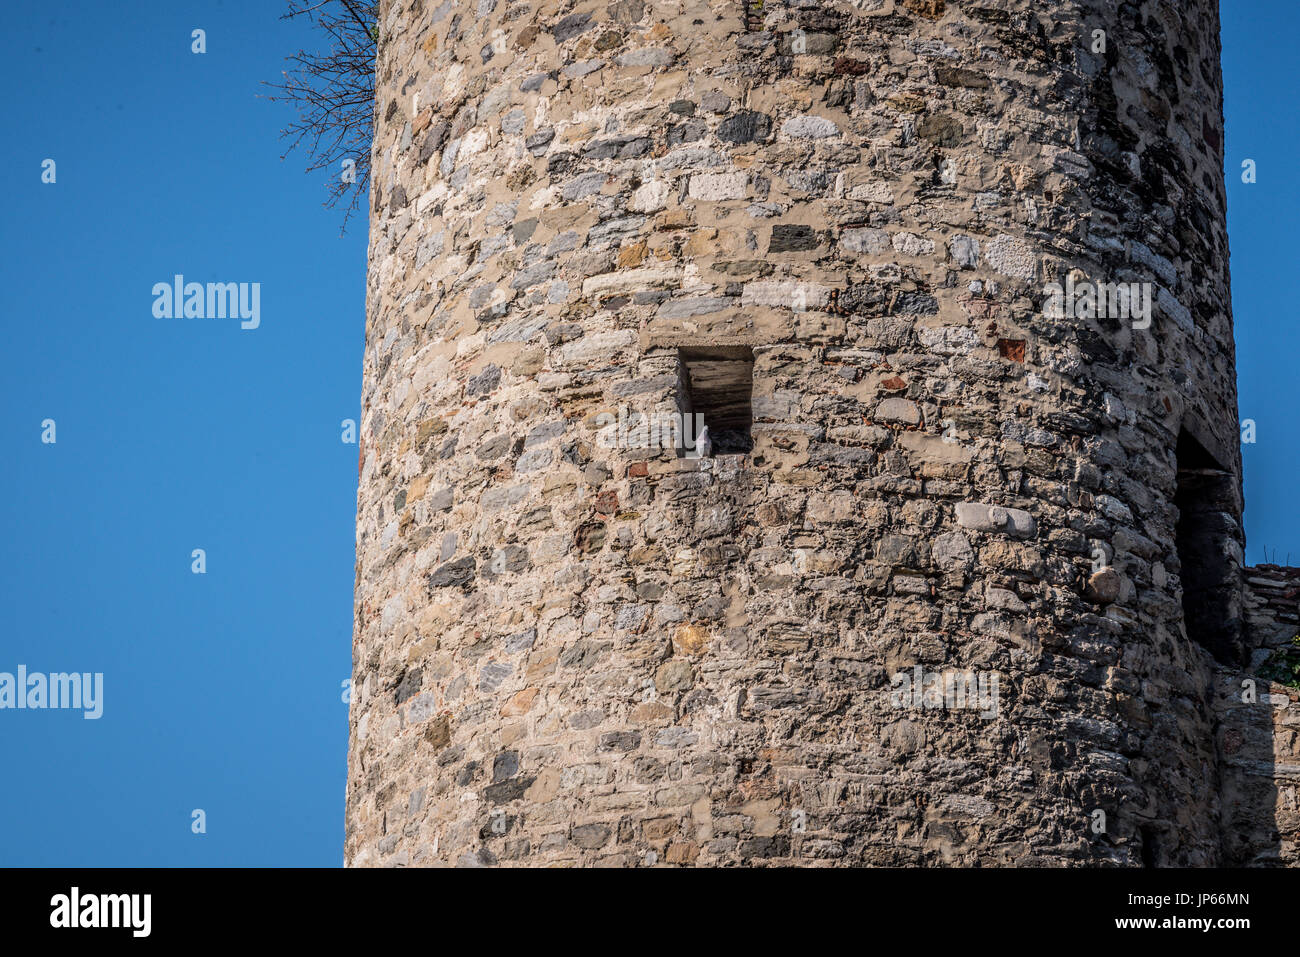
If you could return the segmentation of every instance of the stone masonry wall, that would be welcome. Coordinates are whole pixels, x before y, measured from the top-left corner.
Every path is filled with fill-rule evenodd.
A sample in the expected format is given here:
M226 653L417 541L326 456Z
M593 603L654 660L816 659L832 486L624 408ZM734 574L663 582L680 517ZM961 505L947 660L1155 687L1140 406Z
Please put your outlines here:
M349 865L1214 864L1222 859L1212 659L1185 631L1175 529L1179 431L1191 433L1228 475L1214 561L1241 567L1240 467L1225 225L1217 4L1209 0L946 0L764 1L389 0L381 6L358 520L356 610L345 855ZM752 348L753 452L699 459L602 441L602 417L676 410L681 400L681 348ZM1153 284L1152 325L1047 315L1045 284L1075 277ZM970 671L998 679L997 714L910 706L890 693L913 669Z
M1247 669L1220 668L1216 677L1215 709L1218 720L1216 735L1221 756L1221 792L1223 808L1224 864L1234 866L1300 866L1300 690L1263 679L1257 672L1282 648L1300 652L1292 642L1300 632L1300 569L1265 565L1247 568L1247 615L1252 652Z

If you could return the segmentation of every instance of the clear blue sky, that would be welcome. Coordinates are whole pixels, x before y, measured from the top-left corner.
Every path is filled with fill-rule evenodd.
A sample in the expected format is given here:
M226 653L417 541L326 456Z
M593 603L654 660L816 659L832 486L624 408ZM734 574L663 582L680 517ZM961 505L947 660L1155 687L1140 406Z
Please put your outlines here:
M1 711L0 864L153 865L340 865L348 718L339 683L350 676L357 447L340 441L340 421L359 416L365 285L365 213L340 240L341 212L326 210L323 174L307 176L302 158L279 160L289 107L259 99L261 81L278 79L286 55L311 38L302 27L279 21L277 0L131 3L53 2L11 9L0 43L7 83L2 172L8 184L1 251L4 338L0 401L7 465L0 473L1 596L0 671L103 671L106 710L97 722L71 712ZM261 282L261 326L246 331L230 320L155 320L151 287L179 272L194 280ZM40 422L56 420L57 445L40 443ZM44 158L57 160L57 183L39 182ZM206 549L207 574L190 573L194 548ZM206 810L207 834L190 833L194 808ZM194 28L206 29L207 53L190 53Z
M0 478L0 670L104 672L104 717L88 722L77 712L0 711L0 865L337 865L341 863L347 726L340 685L350 672L357 448L340 442L340 420L358 417L364 325L365 219L339 239L340 212L323 209L324 180L304 173L301 158L278 159L289 108L257 99L261 81L278 77L284 56L310 37L278 19L277 0L134 3L58 2L12 12L0 37L5 85L3 171L6 197L0 241L4 334L0 429L8 454ZM1300 526L1293 504L1300 330L1287 289L1300 206L1294 159L1300 146L1291 45L1300 32L1300 8L1282 0L1225 3L1228 182L1242 416L1257 420L1259 441L1245 449L1249 559L1259 563L1265 545L1300 564ZM197 281L261 282L261 327L244 332L234 320L155 320L151 287L178 272ZM1238 170L1247 156L1259 163L1259 183L1243 186ZM189 52L194 28L207 30L207 54ZM56 420L57 445L40 443L43 419ZM206 549L207 574L190 573L194 548ZM207 834L191 834L191 811L206 811ZM57 161L57 183L41 184L41 162Z

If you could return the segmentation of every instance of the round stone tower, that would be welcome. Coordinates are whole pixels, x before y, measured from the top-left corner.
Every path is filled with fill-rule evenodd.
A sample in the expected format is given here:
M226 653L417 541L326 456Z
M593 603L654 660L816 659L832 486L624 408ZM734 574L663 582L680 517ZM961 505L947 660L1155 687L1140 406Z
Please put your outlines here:
M1223 859L1210 671L1241 659L1242 503L1226 231L1218 6L1214 0L386 0L380 9L358 523L354 658L345 855L349 865L611 865L1214 864Z

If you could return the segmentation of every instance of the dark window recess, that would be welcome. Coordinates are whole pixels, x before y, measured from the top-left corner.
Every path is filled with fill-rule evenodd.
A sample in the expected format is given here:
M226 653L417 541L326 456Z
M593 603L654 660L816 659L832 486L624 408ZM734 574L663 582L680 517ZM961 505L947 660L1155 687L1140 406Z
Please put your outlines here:
M741 0L747 30L751 32L761 31L763 27L764 11L764 0Z
M1141 851L1142 867L1147 868L1157 868L1159 859L1159 848L1155 829L1149 826L1141 826L1139 830L1141 841Z
M1176 544L1180 566L1184 620L1187 635L1224 664L1240 664L1243 657L1241 606L1233 544L1239 542L1239 525L1234 517L1235 499L1232 476L1188 431L1181 432L1177 447L1178 474L1175 502L1179 515L1176 528Z
M681 453L711 457L721 454L746 454L753 450L752 427L752 405L753 353L749 347L692 347L679 349L678 409L683 418L685 448Z

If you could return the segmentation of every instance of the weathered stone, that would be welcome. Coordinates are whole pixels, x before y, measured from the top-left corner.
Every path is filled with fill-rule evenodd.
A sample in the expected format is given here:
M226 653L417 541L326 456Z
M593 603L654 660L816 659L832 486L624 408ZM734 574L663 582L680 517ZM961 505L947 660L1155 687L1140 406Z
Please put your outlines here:
M956 504L956 512L958 523L964 527L987 532L1005 533L1021 537L1033 537L1036 533L1036 523L1032 516L1024 510L994 505L962 502Z
M430 748L436 752L447 746L450 741L450 717L446 715L439 715L430 722L424 731L423 738Z
M707 631L701 627L689 625L681 625L675 630L673 638L673 646L676 653L683 655L694 655L699 654L705 650L709 640Z
M1120 595L1122 583L1122 576L1113 568L1104 568L1091 576L1087 582L1086 593L1090 599L1097 602L1106 604L1114 602Z
M708 111L717 114L724 114L730 109L731 103L731 98L717 91L713 91L705 95L701 102L702 107Z
M987 89L991 85L987 74L980 71L939 65L935 69L935 77L938 82L943 85L976 89Z
M741 111L725 119L719 126L717 134L719 138L726 142L738 145L748 143L766 141L771 134L772 122L770 115L754 111Z
M553 33L556 43L563 43L591 29L595 26L590 13L575 14L564 17L554 28Z
M477 562L471 557L465 557L455 561L448 562L438 568L428 578L430 588L457 587L467 584L473 580Z
M915 402L896 397L884 399L876 408L875 413L876 420L881 422L911 426L919 425L921 421L921 413Z
M955 117L945 114L931 114L923 118L917 127L917 133L922 137L932 142L938 147L954 147L960 144L964 134L963 124Z
M665 693L684 690L690 687L693 676L693 670L688 660L675 658L661 665L655 676L655 687L661 692Z
M793 116L781 125L781 133L787 137L807 139L817 139L838 136L840 131L834 122L824 117L811 115Z
M589 850L599 849L609 842L613 832L610 826L603 824L586 824L574 826L570 832L570 840L579 847Z
M689 184L689 196L694 199L717 202L724 200L745 198L749 179L745 173L703 173L691 177Z
M773 227L768 253L803 251L816 248L819 244L817 237L811 226L803 225L787 225L781 224Z
M1027 243L1015 237L1003 234L997 237L987 244L984 257L989 267L995 271L1004 275L1027 280L1035 278L1037 271L1037 265L1031 249Z
M501 709L501 715L506 717L526 714L531 710L538 694L539 688L528 688L515 694Z
M1226 234L1217 15L1200 1L1122 5L1104 62L1087 51L1093 25L1074 5L916 0L685 6L630 0L585 6L443 0L384 6L379 49L362 398L345 861L350 865L1194 865L1297 861L1300 830L1288 768L1300 767L1300 703L1258 672L1300 629L1300 579L1257 568L1246 590ZM1153 282L1151 324L1056 311L1052 291L1082 282ZM925 705L926 679L971 674L984 706ZM648 426L698 414L710 427L699 457ZM1246 675L1255 674L1260 701L1241 700Z

